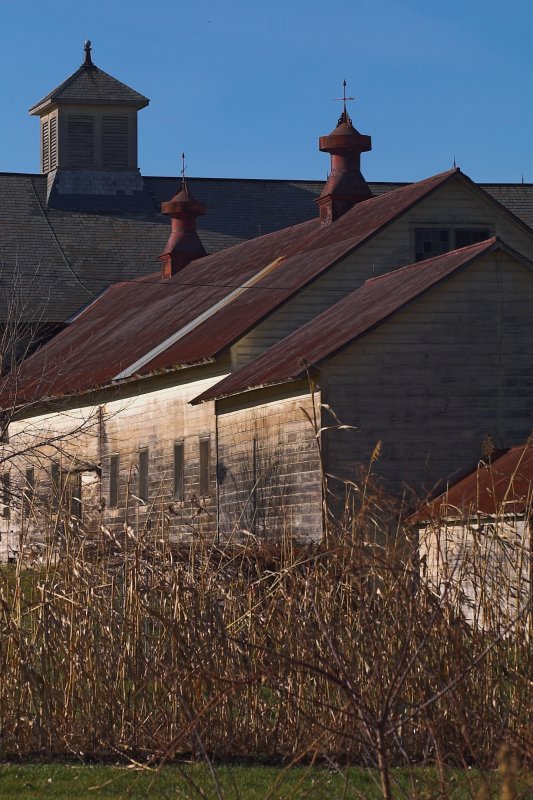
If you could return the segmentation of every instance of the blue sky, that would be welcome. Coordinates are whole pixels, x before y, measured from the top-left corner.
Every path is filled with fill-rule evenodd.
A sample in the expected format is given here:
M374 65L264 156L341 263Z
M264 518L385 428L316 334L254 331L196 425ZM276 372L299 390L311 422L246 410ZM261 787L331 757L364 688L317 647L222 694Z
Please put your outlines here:
M416 180L451 167L454 156L462 170L479 181L533 181L533 4L528 0L513 0L507 4L493 0L274 0L263 3L249 0L91 0L0 0L1 171L38 171L38 123L26 110L76 69L82 61L83 37L92 39L94 63L150 98L150 105L139 114L139 164L144 175L176 174L180 151L186 150L189 175L288 178L325 178L329 157L318 152L317 139L334 127L340 108L332 99L339 96L343 77L356 100L349 107L356 128L372 136L373 151L362 158L362 171L368 180Z

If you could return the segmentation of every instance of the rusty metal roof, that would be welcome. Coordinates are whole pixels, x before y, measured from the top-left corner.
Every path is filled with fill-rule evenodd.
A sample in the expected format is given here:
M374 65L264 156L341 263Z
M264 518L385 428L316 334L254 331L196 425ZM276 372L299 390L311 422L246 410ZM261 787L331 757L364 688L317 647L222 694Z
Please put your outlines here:
M486 515L521 514L531 509L533 500L533 440L524 445L511 448L496 458L483 460L478 463L475 468L464 477L449 487L447 491L409 517L407 522L418 523L441 519L463 519L467 516Z
M159 274L114 285L84 311L62 332L25 362L17 377L17 399L24 400L69 394L108 384L118 379L197 363L213 358L289 297L439 186L452 179L463 179L458 170L451 170L358 204L332 225L321 227L317 219L261 237L194 261L172 278L162 281Z
M440 281L480 257L496 250L504 250L531 266L530 262L509 248L496 237L489 240L438 256L431 259L407 266L366 281L364 285L331 307L248 364L193 400L194 403L235 394L251 389L287 381L304 376L308 367L315 365L361 335L373 328L399 309Z

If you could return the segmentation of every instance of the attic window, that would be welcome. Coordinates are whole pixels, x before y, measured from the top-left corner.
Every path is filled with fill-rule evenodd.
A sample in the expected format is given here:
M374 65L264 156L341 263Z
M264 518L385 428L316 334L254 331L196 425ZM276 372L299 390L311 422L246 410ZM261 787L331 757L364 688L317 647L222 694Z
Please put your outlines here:
M68 120L68 162L70 167L77 168L92 168L94 161L94 150L93 117L89 115L69 115Z
M103 167L109 169L128 168L128 116L103 116L102 127Z
M449 229L443 228L417 228L415 231L415 260L418 262L449 251L451 249L450 244L450 233Z
M485 240L491 237L491 232L487 229L470 229L467 228L463 229L457 229L454 231L455 237L455 249L465 247Z
M488 239L492 234L488 228L439 228L427 227L425 228L416 228L414 232L414 261L419 262L453 250L468 246Z

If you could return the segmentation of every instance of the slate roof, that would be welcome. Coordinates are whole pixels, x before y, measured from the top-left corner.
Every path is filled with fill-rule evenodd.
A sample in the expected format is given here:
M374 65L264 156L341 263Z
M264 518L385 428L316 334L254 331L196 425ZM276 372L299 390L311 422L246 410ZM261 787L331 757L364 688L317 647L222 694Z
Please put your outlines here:
M531 510L533 502L533 441L524 445L511 448L492 460L482 461L464 477L450 486L446 492L408 518L407 522L420 523L442 519L463 519L468 516L477 515L490 515L506 513L523 513Z
M74 73L29 109L29 114L38 114L48 106L58 104L119 105L129 106L140 109L148 105L150 101L146 97L92 64L82 64Z
M130 196L108 197L100 195L54 197L54 207L46 207L46 175L0 173L0 319L6 319L6 301L14 284L20 284L24 304L31 317L55 324L65 320L110 284L154 273L161 267L158 258L168 238L170 220L159 213L160 203L173 197L179 182L177 177L144 177L144 189ZM318 214L314 198L320 194L323 183L314 181L196 178L188 178L188 183L194 195L207 205L207 214L198 221L199 234L207 253L211 254L255 237L317 218ZM484 188L527 224L533 225L533 185L511 184L483 184ZM369 183L375 197L409 184Z
M193 400L193 404L240 393L247 390L292 380L305 376L307 369L316 365L362 335L368 332L421 294L459 269L468 265L482 256L500 249L533 267L531 263L508 247L495 236L488 240L417 263L412 264L366 281L362 286L256 358Z
M120 283L110 288L62 332L25 362L17 376L19 397L51 396L82 391L120 379L202 362L213 358L293 294L434 190L451 180L465 180L456 169L359 203L331 226L321 226L318 218L247 242L197 260L168 280L162 281L159 273L133 282Z
M125 217L75 213L46 208L46 176L0 174L0 305L0 318L6 319L8 304L14 287L27 314L43 322L59 322L66 319L110 283L152 272L159 267L158 257L168 236L168 220L164 218L165 226L154 219L133 219Z

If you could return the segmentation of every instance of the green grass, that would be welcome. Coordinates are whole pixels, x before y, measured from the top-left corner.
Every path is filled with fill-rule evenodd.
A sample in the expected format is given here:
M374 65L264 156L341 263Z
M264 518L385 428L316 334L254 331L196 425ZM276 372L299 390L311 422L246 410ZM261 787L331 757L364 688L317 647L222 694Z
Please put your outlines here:
M180 799L218 797L212 777L204 764L190 764L164 767L158 771L135 770L121 766L84 766L52 763L48 764L0 764L0 800L44 798L51 800L96 800L100 798L135 800L158 798ZM281 768L259 766L226 765L215 768L220 787L220 795L226 800L259 800L270 796L272 800L334 800L342 798L346 800L378 800L381 796L377 775L374 771L356 768L340 771L318 767L309 768L299 767L284 772ZM397 798L428 800L442 796L436 772L430 769L416 769L410 773L406 770L395 769L393 775ZM480 784L479 774L450 769L446 775L447 787L446 798L453 800L465 800L473 797ZM533 785L530 775L521 777L518 782L520 789L519 798L532 797ZM489 781L493 798L498 796L499 779L491 774Z

